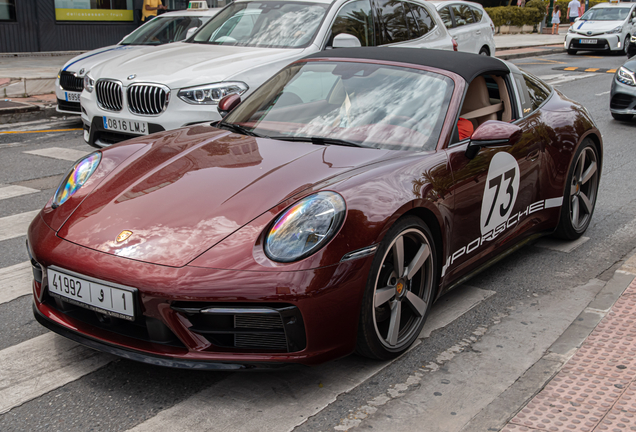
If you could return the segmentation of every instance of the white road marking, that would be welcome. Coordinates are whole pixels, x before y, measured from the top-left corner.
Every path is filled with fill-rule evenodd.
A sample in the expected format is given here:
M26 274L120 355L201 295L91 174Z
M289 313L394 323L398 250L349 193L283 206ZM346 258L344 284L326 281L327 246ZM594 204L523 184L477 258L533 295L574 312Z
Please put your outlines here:
M587 242L591 238L585 237L580 237L579 239L572 241L568 241L550 238L544 238L538 241L535 245L539 247L565 253L570 253L583 244Z
M39 190L21 186L13 185L8 186L0 186L0 200L2 200L39 192Z
M64 148L52 147L43 149L27 151L23 152L23 153L47 157L64 160L73 161L73 162L90 153L91 152L80 150Z
M32 292L32 284L33 276L30 261L25 262L8 267L0 269L0 304L9 302L21 296L27 295Z
M336 400L339 395L350 391L385 368L391 362L377 362L355 356L349 357L323 365L298 371L292 370L259 374L236 373L180 403L131 429L132 432L195 431L229 430L236 431L282 431L291 430ZM438 307L434 308L422 334L428 335L436 329L448 324L494 293L476 288L457 289L463 294L441 298ZM258 415L244 415L247 410Z
M26 235L30 222L36 217L40 210L36 210L27 212L1 218L0 219L0 241L14 238Z
M114 357L85 347L53 333L48 333L0 351L0 415L13 408L73 381L102 367L112 361Z
M583 73L579 74L563 74L545 75L539 77L551 85L556 85L577 80L588 78L598 75L598 73Z
M611 91L607 91L603 92L595 95L598 96L599 96L607 94L611 93L609 92Z

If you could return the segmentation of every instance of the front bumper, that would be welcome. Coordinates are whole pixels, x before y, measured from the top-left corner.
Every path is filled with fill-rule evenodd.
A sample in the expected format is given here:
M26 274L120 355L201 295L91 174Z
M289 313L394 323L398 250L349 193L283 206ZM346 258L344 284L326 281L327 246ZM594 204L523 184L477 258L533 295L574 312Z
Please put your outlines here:
M57 104L56 111L60 113L66 114L77 115L81 114L81 106L79 101L73 100L81 94L82 89L66 89L62 88L59 78L56 78L55 85L55 92L57 100Z
M589 36L585 35L568 33L565 40L564 45L565 49L570 49L588 51L624 50L621 39L621 34L602 34L594 36ZM581 41L595 41L595 43L587 43Z
M104 116L116 119L127 120L134 122L146 122L150 133L168 130L172 130L197 123L210 122L222 120L216 105L192 105L181 100L177 95L178 89L172 90L167 108L160 115L138 115L130 112L126 99L126 86L123 90L124 95L121 110L115 112L102 109L98 104L95 90L90 93L84 91L81 96L82 113L81 117L86 131L85 138L87 143L98 148L107 146L128 139L140 136L139 134L116 132L104 133L103 122ZM97 130L92 129L97 124Z
M636 114L636 86L632 86L624 84L616 80L616 77L613 78L610 94L610 112L617 114Z
M314 365L350 354L355 348L359 310L373 256L311 270L296 272L272 271L236 271L191 267L171 268L122 258L82 247L59 238L38 216L31 224L28 234L31 255L36 269L33 287L35 317L45 326L56 332L93 348L142 362L173 367L220 369L267 367L278 364L295 364ZM137 313L134 322L103 316L99 313L71 305L49 294L46 268L52 265L96 279L137 288ZM286 347L258 348L260 334L265 333L272 320L258 320L259 316L251 316L247 323L258 322L249 329L221 320L196 315L197 309L224 308L265 308L292 311L286 315L282 312L286 340L294 342ZM231 339L217 337L223 333L251 333L252 340L258 340L253 348L244 344L232 346Z

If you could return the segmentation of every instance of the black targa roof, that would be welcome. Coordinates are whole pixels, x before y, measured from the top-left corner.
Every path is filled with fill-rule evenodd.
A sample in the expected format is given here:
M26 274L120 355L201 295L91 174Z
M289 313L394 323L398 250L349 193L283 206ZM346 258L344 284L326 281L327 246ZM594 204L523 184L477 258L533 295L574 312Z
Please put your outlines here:
M487 73L493 73L497 75L506 74L510 72L506 64L500 60L493 57L460 52L417 48L377 47L360 47L356 48L341 48L322 51L305 57L305 59L326 58L340 58L363 59L408 63L416 65L433 67L453 72L461 76L469 83L477 76Z

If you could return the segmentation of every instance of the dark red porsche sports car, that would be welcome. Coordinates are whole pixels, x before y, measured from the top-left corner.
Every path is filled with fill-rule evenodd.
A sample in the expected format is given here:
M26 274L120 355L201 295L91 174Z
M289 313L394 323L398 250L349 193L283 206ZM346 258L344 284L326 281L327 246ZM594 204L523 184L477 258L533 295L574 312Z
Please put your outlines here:
M289 363L312 365L356 352L372 358L387 359L403 353L419 335L432 303L441 295L511 251L546 233L574 240L586 230L592 217L601 173L602 138L587 110L540 80L497 58L444 51L391 48L355 48L324 51L289 65L237 106L238 96L226 96L218 108L229 113L222 122L163 132L123 142L78 160L29 229L28 246L34 269L34 313L39 322L53 331L94 348L146 363L177 367L216 368L266 367Z

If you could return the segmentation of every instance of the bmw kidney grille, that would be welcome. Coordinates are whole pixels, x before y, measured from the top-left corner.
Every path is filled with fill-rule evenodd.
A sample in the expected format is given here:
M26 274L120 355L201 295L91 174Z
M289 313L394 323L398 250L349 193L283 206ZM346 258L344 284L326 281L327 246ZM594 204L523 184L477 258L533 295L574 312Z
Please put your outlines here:
M122 91L122 87L121 82L109 80L98 80L95 86L96 94L98 103L101 108L110 111L121 111L123 98Z
M163 86L143 84L133 84L127 88L127 97L129 110L133 113L141 115L159 115L166 109L168 102L170 93L169 89Z

